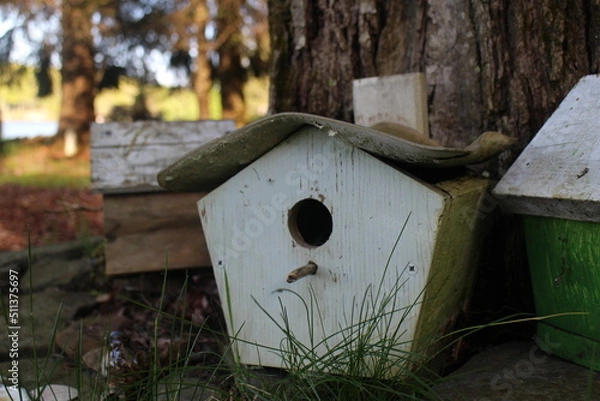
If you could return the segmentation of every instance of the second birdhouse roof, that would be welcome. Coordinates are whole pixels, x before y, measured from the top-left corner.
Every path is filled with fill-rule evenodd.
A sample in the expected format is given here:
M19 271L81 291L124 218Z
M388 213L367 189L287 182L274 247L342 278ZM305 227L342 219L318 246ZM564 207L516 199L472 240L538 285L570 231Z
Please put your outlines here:
M578 220L600 222L600 133L600 75L589 75L581 79L547 121L494 189L494 195L499 198L507 209L515 213Z
M419 143L391 133L318 116L300 113L282 113L261 119L231 133L207 143L188 153L158 174L158 181L161 186L172 191L194 192L212 190L305 126L313 126L325 135L339 138L378 157L400 163L426 167L453 167L481 162L494 156L512 144L514 139L495 132L486 132L464 149L440 146L433 140L426 140L427 144Z

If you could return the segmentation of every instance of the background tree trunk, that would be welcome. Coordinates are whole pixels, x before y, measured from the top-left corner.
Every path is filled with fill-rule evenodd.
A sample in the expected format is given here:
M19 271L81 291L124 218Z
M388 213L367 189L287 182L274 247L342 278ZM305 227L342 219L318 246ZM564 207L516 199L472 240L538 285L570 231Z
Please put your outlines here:
M269 0L269 17L272 52L270 100L271 112L301 111L348 121L353 121L352 96L352 79L413 72L426 73L430 132L432 137L450 146L464 146L485 130L496 130L518 139L518 144L484 167L496 177L504 173L581 76L600 72L600 0L579 0L567 1L550 0L512 2L504 0L419 0L408 2L392 0L314 0ZM494 215L495 225L480 268L474 296L474 314L485 314L487 321L499 316L532 309L531 289L519 220L508 216Z
M199 108L199 119L204 120L210 119L209 100L209 95L212 84L212 69L209 57L210 44L205 34L206 27L209 20L209 12L205 0L190 3L194 6L194 21L197 28L197 35L196 39L198 51L195 63L195 71L192 78L194 91L198 100Z
M0 106L0 172L2 168L1 162L2 164L3 149L4 145L3 134L3 119L2 110Z
M62 63L61 73L62 83L62 100L58 136L62 137L67 129L75 130L79 144L85 147L89 146L90 126L94 119L95 72L93 39L91 34L92 24L92 13L94 9L94 2L86 0L64 0L61 7L62 45L61 55Z
M217 68L217 76L220 82L223 113L223 119L234 119L239 127L246 122L245 111L246 113L243 90L247 75L245 70L242 65L242 35L240 31L243 24L241 13L241 0L219 0L219 7L217 21L217 31L219 40L223 39L223 43L218 47L219 59L219 64Z
M195 63L196 67L193 77L193 88L198 100L199 110L199 120L206 120L210 119L209 96L212 85L211 70L212 68L208 59L207 50L199 50ZM203 44L206 48L207 42L205 39L202 44L200 40L199 39L199 49Z

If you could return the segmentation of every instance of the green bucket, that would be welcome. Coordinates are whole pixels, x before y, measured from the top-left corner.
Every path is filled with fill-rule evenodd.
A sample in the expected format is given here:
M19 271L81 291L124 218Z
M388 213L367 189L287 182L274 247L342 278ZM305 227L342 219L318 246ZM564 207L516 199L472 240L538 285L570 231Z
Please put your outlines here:
M540 348L547 352L595 370L600 370L600 223L587 222L544 217L524 216L527 249L537 316L542 317L555 314L566 314L542 320L537 326L537 341Z

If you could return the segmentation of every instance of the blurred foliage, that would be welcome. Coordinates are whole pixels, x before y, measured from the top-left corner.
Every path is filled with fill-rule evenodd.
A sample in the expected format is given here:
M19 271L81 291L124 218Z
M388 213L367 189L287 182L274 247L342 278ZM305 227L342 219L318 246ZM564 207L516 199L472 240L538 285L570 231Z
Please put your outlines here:
M188 74L179 78L190 78L195 70L194 62L199 53L204 53L212 66L217 65L219 61L216 51L228 40L234 30L238 29L242 32L241 49L244 67L251 70L255 76L266 75L269 53L269 43L266 22L266 2L262 0L239 0L240 18L236 23L241 25L217 32L216 20L219 16L219 4L231 0L173 0L169 1L151 0L64 0L66 9L88 7L93 8L92 17L96 67L99 72L99 88L112 88L118 85L118 78L124 75L149 83L156 83L156 63L164 58L170 61L170 66L177 70L182 70ZM16 36L29 42L33 51L23 61L27 64L37 64L40 74L50 66L50 61L61 48L62 41L60 31L61 1L43 0L0 0L0 21L9 28L0 37L0 66L7 66ZM48 86L39 91L44 94ZM57 66L56 57L53 64Z
M60 74L58 70L50 69L54 88L52 94L42 99L37 98L37 89L35 81L35 68L11 65L12 70L23 70L23 78L12 86L0 85L0 107L4 112L3 116L4 120L41 120L56 121L59 115L60 107ZM195 120L199 118L195 95L190 88L166 88L153 85L145 87L146 105L150 113L167 121L176 121ZM95 110L99 121L112 121L110 117L116 108L124 111L125 117L119 120L126 120L139 92L139 83L131 78L123 77L118 88L104 89L95 98ZM266 78L250 78L245 87L245 96L248 102L247 113L247 120L253 120L263 115L267 112L268 82ZM209 116L213 119L219 119L222 115L219 86L213 87L209 93Z
M153 85L144 88L146 106L152 118L158 118L168 121L193 120L198 119L198 113L195 96L192 90L187 88L176 89L160 87ZM139 95L139 84L131 79L124 77L119 88L107 89L98 94L95 101L97 115L103 116L108 121L132 121L131 113L136 99ZM220 99L218 91L214 89L211 93L211 101L212 109L211 118L220 119Z
M38 88L36 84L36 68L19 65L10 64L6 66L7 75L14 74L20 74L20 79L8 85L0 85L0 106L4 112L2 116L4 120L57 120L60 109L60 74L58 70L50 69L49 73L52 78L52 94L43 98L38 98Z
M269 38L267 24L267 8L265 0L9 0L0 0L0 21L7 30L0 35L0 85L17 85L28 74L27 70L10 64L15 50L19 51L19 65L36 65L37 97L51 97L60 91L56 84L58 76L51 72L51 67L69 66L70 76L74 78L72 64L78 62L82 69L86 60L70 60L78 54L72 46L87 43L93 37L92 50L97 90L89 96L111 93L128 77L139 83L137 95L157 84L157 73L165 75L164 68L171 68L174 86L193 88L196 100L186 91L174 92L164 98L158 111L153 110L152 94L147 93L147 108L154 115L159 115L167 119L183 119L182 114L210 118L223 114L222 106L215 103L218 98L225 108L230 108L228 99L232 90L237 91L243 102L247 78L266 76L269 58ZM248 119L266 111L262 104L243 112ZM29 55L23 55L23 50L14 48L16 39L29 43L31 50ZM198 110L194 113L185 111L193 104ZM215 90L224 92L226 97L215 95ZM184 101L178 104L178 97L185 97ZM65 99L77 95L67 93ZM267 100L265 91L261 104ZM231 66L222 65L225 59ZM124 106L116 99L116 106ZM66 38L61 32L71 35ZM63 79L67 79L63 68ZM70 102L63 102L63 107Z
M242 66L251 76L260 77L267 75L270 50L270 45L267 22L267 6L265 0L218 0L214 1L200 0L174 0L178 5L177 10L170 18L171 37L173 41L169 52L171 66L180 69L191 76L198 67L194 63L200 55L207 58L212 69L213 77L219 62L219 52L223 47L235 46L237 51L242 55Z
M52 49L48 46L44 46L40 49L39 58L39 65L36 70L36 79L38 87L38 91L37 96L41 98L51 95L53 92L53 87L51 73L50 75L51 57Z
M0 163L0 184L17 184L26 186L47 187L64 187L85 188L90 186L90 162L84 158L75 158L69 159L53 157L51 153L51 148L47 146L46 139L40 138L20 141L14 140L4 142L4 153Z

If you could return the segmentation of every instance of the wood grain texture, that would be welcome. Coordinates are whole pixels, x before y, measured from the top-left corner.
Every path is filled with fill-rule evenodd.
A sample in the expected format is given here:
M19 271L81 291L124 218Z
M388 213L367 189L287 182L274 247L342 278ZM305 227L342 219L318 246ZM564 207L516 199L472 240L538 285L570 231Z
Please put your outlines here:
M92 184L95 189L105 193L133 193L147 191L162 191L156 180L156 173L192 150L235 129L233 121L224 120L222 121L168 122L151 121L124 123L93 124L92 129L91 160L92 166Z
M547 121L496 187L493 193L502 199L507 208L515 213L558 217L568 219L600 222L600 153L600 76L592 75L581 79Z
M451 339L440 337L453 330L457 320L468 312L480 255L485 244L486 232L490 225L488 217L489 211L482 208L482 204L489 195L490 180L478 178L461 178L439 183L436 186L447 194L444 212L437 231L430 276L425 291L423 308L424 312L419 318L416 337L412 349L424 355L436 355Z
M353 82L353 96L354 120L356 124L364 126L372 126L381 122L390 122L400 124L414 129L428 138L429 132L427 109L427 93L425 75L421 73L407 74L359 79Z
M595 223L534 216L525 216L524 223L527 241L527 247L537 315L544 316L565 312L565 316L546 319L538 324L538 334L541 348L547 351L595 370L600 370L600 362L597 355L600 344L600 261L600 225ZM584 314L568 315L573 312L583 312Z
M206 246L202 229L199 223L196 203L204 194L198 193L174 194L170 193L156 193L150 194L104 195L105 233L107 240L105 247L106 265L106 273L110 275L125 274L172 269L210 266L210 260Z
M406 2L391 0L364 0L358 5L349 0L338 0L333 4L303 0L270 0L269 20L272 40L271 97L271 112L296 111L316 114L347 121L353 119L351 81L359 78L418 72L426 73L430 136L447 146L463 147L483 131L497 131L519 138L519 145L486 167L503 174L573 85L584 75L599 72L600 56L600 39L597 28L600 17L600 4L596 1L575 0L568 2L549 0L530 2L439 0L421 0Z
M340 340L339 330L359 322L358 312L368 294L381 286L383 294L391 292L398 279L402 282L402 289L395 294L397 308L413 308L395 314L390 325L396 328L400 323L400 315L407 312L400 329L406 331L404 339L409 342L415 332L420 308L419 300L429 276L439 219L442 215L446 194L400 172L339 139L321 135L316 128L303 128L296 134L256 161L198 202L198 206L225 311L233 311L228 317L229 330L242 340L235 345L243 363L281 367L281 357L270 350L252 345L259 344L280 349L283 336L267 315L279 320L284 307L290 321L290 325L298 339L309 346L329 336L327 343L330 347ZM308 247L297 241L289 227L290 209L300 201L308 198L318 200L331 212L333 227L329 238L322 246ZM318 265L317 273L292 283L286 283L288 272L310 261ZM318 323L310 331L304 304L292 291L308 302L313 297L313 314L317 305L324 325ZM406 227L394 252L394 245L406 222ZM325 344L315 348L318 353L325 353Z

